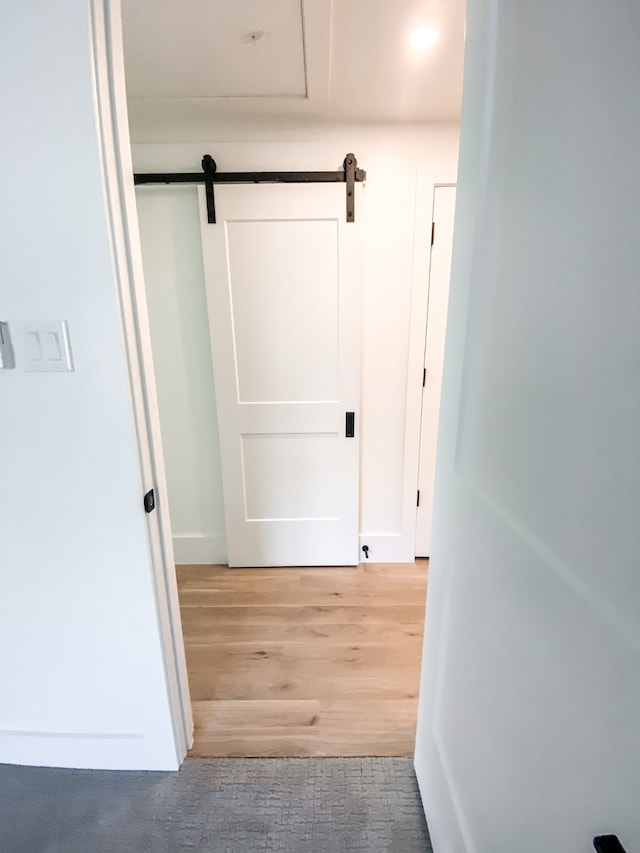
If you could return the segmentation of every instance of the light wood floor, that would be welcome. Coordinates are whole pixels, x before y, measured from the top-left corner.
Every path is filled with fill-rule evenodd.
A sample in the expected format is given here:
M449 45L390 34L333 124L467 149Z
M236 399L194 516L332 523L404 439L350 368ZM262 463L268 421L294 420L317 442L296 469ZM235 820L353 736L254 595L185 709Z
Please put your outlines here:
M367 564L346 568L231 569L220 566L177 566L180 601L195 725L192 757L250 756L392 756L412 754L414 744L428 561L411 564Z

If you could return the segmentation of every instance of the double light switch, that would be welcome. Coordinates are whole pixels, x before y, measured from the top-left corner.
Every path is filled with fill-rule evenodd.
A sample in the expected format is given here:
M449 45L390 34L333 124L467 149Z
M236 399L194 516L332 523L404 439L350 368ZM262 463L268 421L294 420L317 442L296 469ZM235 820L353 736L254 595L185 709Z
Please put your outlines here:
M67 325L66 321L40 321L22 324L21 333L22 367L28 372L41 371L73 371L73 366Z
M74 371L67 322L63 321L27 321L12 325L17 358L14 358L13 348L9 332L9 323L0 322L0 367L16 367L16 359L18 368L28 372L67 372Z

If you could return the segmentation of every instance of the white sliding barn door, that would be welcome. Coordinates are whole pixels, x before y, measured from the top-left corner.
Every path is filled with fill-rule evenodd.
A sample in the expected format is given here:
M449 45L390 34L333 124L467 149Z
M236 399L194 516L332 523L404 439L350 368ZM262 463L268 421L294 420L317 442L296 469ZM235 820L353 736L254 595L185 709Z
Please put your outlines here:
M615 833L628 853L640 850L640 321L640 97L640 2L589 0L468 0L465 84L453 259L436 475L433 535L415 766L436 853L594 853L593 837Z
M207 224L204 188L200 188L203 251L219 424L229 566L357 564L358 556L360 284L361 266L358 223L345 224L345 184L311 185L244 185L215 187L217 224ZM346 412L355 413L355 436L346 437Z
M428 313L426 332L424 364L424 383L422 404L418 484L419 494L416 522L416 557L429 557L431 552L431 537L435 465L445 338L451 264L456 188L452 186L435 187L433 212L434 238L432 249L429 282Z

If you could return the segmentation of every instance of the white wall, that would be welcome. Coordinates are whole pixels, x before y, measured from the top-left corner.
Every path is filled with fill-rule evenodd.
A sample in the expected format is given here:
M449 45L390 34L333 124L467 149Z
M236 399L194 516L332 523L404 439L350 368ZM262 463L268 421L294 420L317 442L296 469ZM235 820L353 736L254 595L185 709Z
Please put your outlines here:
M640 161L637 154L640 135L640 4L585 1L471 0L468 5L466 79L449 314L437 466L434 522L416 758L415 763L436 853L520 853L592 851L595 834L617 833L626 851L639 850L640 730L640 333Z
M222 562L226 560L224 513L215 400L204 281L197 194L192 187L150 186L136 191L154 361L158 390L163 445L169 492L171 522L176 560L180 563Z
M0 762L48 765L129 768L175 768L177 764L153 593L149 548L115 288L96 133L87 0L55 4L32 0L0 6L0 98L2 102L3 152L0 168L0 318L12 324L29 319L66 319L69 324L75 373L25 373L19 360L17 370L0 371L0 731Z
M198 171L203 153L212 153L220 171L339 169L346 153L353 150L368 175L358 216L366 219L363 327L361 467L361 544L369 544L372 560L413 560L421 382L433 186L455 181L458 129L454 124L411 127L345 127L234 132L202 143L133 145L135 171ZM137 190L145 275L149 301L176 555L178 562L224 560L224 528L212 378L194 188L146 187Z

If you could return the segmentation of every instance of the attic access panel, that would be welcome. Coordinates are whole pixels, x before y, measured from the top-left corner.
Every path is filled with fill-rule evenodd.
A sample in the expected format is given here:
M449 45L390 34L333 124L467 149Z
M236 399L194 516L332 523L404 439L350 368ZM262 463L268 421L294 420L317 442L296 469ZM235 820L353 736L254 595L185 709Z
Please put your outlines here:
M177 3L173 0L123 0L122 10L126 76L129 97L149 99L176 98L204 98L220 102L230 98L253 99L270 98L303 100L307 98L307 57L303 3L298 0L191 0L187 3Z
M363 182L366 178L366 171L358 168L357 159L353 153L348 153L345 157L342 170L333 171L267 172L218 172L215 160L207 153L202 160L202 172L188 173L134 173L134 185L184 183L205 184L206 192L208 224L216 224L214 187L215 183L222 184L293 183L346 183L346 220L348 224L355 221L355 182Z

